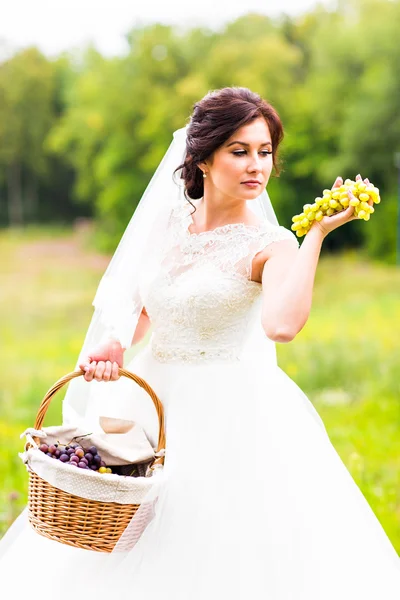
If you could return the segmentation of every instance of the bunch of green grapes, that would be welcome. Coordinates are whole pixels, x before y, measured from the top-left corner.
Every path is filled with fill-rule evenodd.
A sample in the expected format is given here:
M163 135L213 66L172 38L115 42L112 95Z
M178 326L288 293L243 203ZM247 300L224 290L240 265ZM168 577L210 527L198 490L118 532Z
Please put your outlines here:
M299 238L307 234L314 220L321 221L324 216L330 216L347 209L349 205L354 206L355 215L359 218L368 221L371 215L374 211L372 204L379 204L381 200L379 193L379 189L372 184L366 184L363 180L355 181L346 179L343 185L337 188L323 190L323 197L316 197L314 204L305 204L303 208L303 212L292 217L293 224L291 228ZM352 191L353 197L350 201L348 191Z

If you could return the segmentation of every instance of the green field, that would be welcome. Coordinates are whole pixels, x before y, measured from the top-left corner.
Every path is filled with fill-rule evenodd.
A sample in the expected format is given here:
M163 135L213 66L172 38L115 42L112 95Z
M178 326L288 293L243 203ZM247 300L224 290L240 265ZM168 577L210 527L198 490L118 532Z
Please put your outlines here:
M322 417L334 445L375 512L396 549L400 553L400 363L397 331L400 320L400 269L364 261L361 255L345 255L322 259L318 269L312 314L305 328L292 343L278 346L279 364L308 395ZM43 396L53 382L73 369L92 313L91 303L99 280L108 262L107 258L88 249L86 231L28 229L23 231L4 231L0 235L0 311L1 362L4 368L0 390L0 536L22 509L26 500L27 475L18 455L24 446L18 435L27 427L33 426L36 411ZM62 397L56 396L48 412L47 424L60 423Z

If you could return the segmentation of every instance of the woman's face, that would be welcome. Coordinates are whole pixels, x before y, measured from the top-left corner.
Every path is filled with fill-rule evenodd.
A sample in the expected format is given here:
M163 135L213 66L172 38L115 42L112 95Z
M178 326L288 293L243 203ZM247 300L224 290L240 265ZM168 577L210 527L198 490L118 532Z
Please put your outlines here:
M251 200L259 196L267 185L273 166L271 136L267 122L261 117L240 128L221 146L215 151L210 159L201 164L202 170L208 175L204 180L204 194L219 199L226 197L245 200Z

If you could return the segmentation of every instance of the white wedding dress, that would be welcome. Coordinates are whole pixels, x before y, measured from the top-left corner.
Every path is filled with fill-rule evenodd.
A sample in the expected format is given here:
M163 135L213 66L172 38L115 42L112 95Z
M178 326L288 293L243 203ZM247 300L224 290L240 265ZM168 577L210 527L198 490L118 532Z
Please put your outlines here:
M152 323L151 341L126 367L148 381L164 404L166 420L166 464L150 499L154 507L154 515L132 549L107 555L69 547L41 537L27 526L23 514L5 537L0 570L3 589L10 585L9 600L38 596L65 600L73 598L159 600L400 600L400 560L383 528L333 446L318 413L296 384L276 364L275 344L266 338L260 326L261 284L250 281L251 262L255 254L269 244L292 236L291 231L273 225L248 226L241 224L228 225L207 233L189 234L190 205L175 209L169 235L170 252L156 276L142 279L143 300ZM88 423L108 409L125 418L136 418L139 409L143 426L154 445L157 437L157 419L152 403L142 390L132 392L132 383L121 379L117 384L98 384L104 398L86 409ZM108 392L119 384L120 394Z

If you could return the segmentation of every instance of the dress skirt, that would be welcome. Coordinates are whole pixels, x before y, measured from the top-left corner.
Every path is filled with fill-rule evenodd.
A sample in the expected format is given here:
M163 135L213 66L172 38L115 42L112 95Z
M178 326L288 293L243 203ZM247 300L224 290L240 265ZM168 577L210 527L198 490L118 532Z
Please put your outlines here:
M276 364L266 365L256 360L214 361L201 363L163 362L155 358L148 346L127 365L128 369L146 379L163 402L166 420L166 453L165 466L152 493L153 516L133 547L126 549L122 545L110 555L77 549L48 540L30 529L24 512L0 543L0 570L3 589L14 590L6 598L18 600L30 595L65 600L89 595L95 600L125 599L144 600L390 600L400 599L400 560L378 519L333 446L321 419L311 402L300 389ZM157 416L150 400L142 397L140 406L146 431L153 442L157 435ZM136 404L125 400L125 417Z

